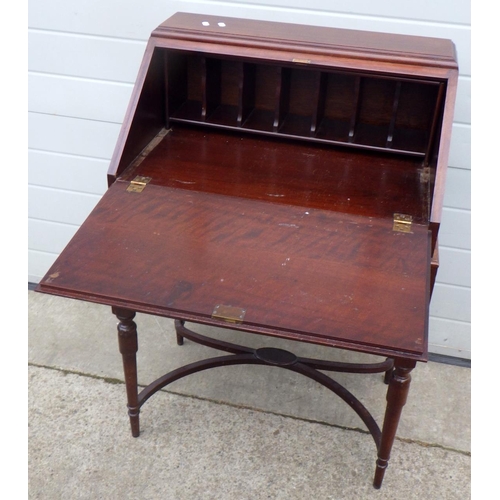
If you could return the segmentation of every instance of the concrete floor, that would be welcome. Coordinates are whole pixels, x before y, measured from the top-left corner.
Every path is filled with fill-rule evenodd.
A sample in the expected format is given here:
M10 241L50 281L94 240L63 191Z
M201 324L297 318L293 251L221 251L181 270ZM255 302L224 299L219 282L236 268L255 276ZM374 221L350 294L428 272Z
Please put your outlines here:
M141 410L141 436L135 439L130 436L121 361L116 340L116 320L108 307L29 292L29 499L107 499L217 500L304 499L470 499L470 368L432 362L417 365L382 489L377 491L371 486L376 456L375 446L363 423L345 403L321 386L304 377L276 368L248 366L224 367L192 375L169 386L149 400ZM138 362L140 384L145 385L174 368L219 352L188 341L177 347L172 320L138 314L139 343ZM278 346L305 356L356 362L380 358L200 326L200 333L253 346ZM386 390L380 375L334 374L335 379L357 396L381 424Z

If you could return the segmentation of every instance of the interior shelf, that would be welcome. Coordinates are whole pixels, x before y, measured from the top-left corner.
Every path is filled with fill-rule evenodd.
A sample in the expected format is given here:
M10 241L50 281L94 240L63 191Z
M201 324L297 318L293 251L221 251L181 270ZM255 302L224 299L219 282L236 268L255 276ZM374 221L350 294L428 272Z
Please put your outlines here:
M442 108L442 85L437 81L411 79L401 77L329 71L317 68L277 65L216 57L172 50L167 50L165 54L168 122L190 122L325 143L425 157L432 155L431 131Z

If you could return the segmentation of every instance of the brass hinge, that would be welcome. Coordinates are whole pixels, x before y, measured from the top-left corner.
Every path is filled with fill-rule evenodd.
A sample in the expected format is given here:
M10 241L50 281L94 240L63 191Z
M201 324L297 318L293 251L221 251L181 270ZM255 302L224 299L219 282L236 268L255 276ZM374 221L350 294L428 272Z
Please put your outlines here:
M412 216L410 215L395 213L393 221L393 231L401 232L406 233L411 233L412 225Z
M230 323L242 323L245 315L246 310L242 309L242 308L224 305L217 305L214 309L212 314L212 318L219 319L223 320Z
M145 187L152 179L149 177L140 176L136 176L130 183L130 184L127 188L128 193L129 192L142 192Z

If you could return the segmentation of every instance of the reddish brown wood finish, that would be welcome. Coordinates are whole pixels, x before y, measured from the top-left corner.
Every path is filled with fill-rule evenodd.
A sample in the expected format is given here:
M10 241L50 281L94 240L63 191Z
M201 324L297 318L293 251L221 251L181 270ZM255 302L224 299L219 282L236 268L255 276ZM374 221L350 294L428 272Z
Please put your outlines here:
M429 212L428 217L433 234L432 244L434 248L440 223L458 70L454 45L450 40L305 26L178 13L154 31L149 43L109 172L109 183L128 166L131 154L138 153L136 144L146 145L161 128L158 113L148 103L161 101L170 103L163 121L168 127L170 116L184 98L190 99L183 119L203 121L208 125L219 126L234 122L234 126L247 130L288 134L294 137L312 135L314 140L358 142L364 137L368 137L367 147L421 150L430 169ZM323 101L327 107L319 113L323 123L318 122L318 112L313 109L311 116L291 114L287 123L282 109L277 106L276 97L282 96L281 81L288 85L290 79L280 80L281 68L294 67L293 74L306 74L312 70L333 72L337 75L334 80L318 73L312 76L320 87L311 91L320 107ZM383 128L372 128L371 122L377 115L358 107L365 84L375 85L374 77L393 78L402 82L399 106L394 106L396 96L388 94L389 102L387 109L398 112L384 118ZM217 87L209 75L217 75L204 60L203 52L213 62L217 59L238 58L240 67L235 62L229 76L223 96L240 89L240 97L232 97L226 116L222 107L209 119L209 107L202 118L202 99L209 98L206 85L202 87L204 77L213 89ZM400 135L407 127L408 119L431 101L424 93L419 97L412 80L440 85L434 114L424 126L428 128L429 138L405 132L406 138ZM165 86L174 88L175 98L158 96L158 83L161 79L155 77L161 73L165 75ZM186 62L180 54L197 53L195 66L179 72ZM170 59L175 74L180 75L167 85L170 73L164 63ZM190 93L182 97L183 77L189 80ZM143 130L142 138L134 138L128 131ZM354 75L342 83L341 72ZM310 133L302 129L305 117L310 128ZM149 71L156 83L149 84L146 75ZM273 63L280 72L271 78ZM391 127L394 122L400 134L392 134ZM354 104L342 112L342 102ZM200 85L192 81L192 75L199 75ZM357 122L368 112L368 122ZM431 149L422 150L423 141L427 142ZM204 66L210 72L202 77ZM222 28L217 25L220 21L226 25ZM330 97L324 101L327 90ZM372 96L372 102L381 101ZM165 49L172 55L166 57ZM204 20L210 26L202 26Z
M456 68L456 55L454 47L450 41L434 38L369 32L354 30L280 23L195 14L177 13L159 26L153 33L153 37L176 40L211 43L233 48L238 46L264 50L281 50L290 54L294 54L294 49L315 54L325 54L330 57L337 56L353 59L371 60L376 61L379 66L386 62L410 64L421 66L432 66ZM224 28L219 27L220 21L225 24ZM204 26L202 22L208 22L209 26Z
M392 220L354 216L335 212L159 186L149 184L143 193L126 193L127 182L118 181L112 186L52 268L42 286L45 291L96 300L103 303L135 310L217 324L211 317L214 307L219 304L232 305L246 310L243 329L287 337L302 338L328 345L336 345L340 342L365 351L374 348L387 355L406 351L410 357L425 358L429 285L429 240L427 226L415 224L411 235L392 231Z
M422 163L422 159L348 150L344 148L334 149L327 146L317 146L265 137L225 132L175 125L161 141L140 164L127 170L120 178L130 182L137 174L152 178L150 185L165 186L266 201L361 215L369 217L386 217L392 219L394 212L411 214L416 222L426 224L428 215L428 183Z
M150 38L108 172L110 188L38 286L38 291L111 305L118 319L119 348L123 358L132 435L139 436L139 408L156 391L180 377L216 366L245 363L278 366L304 374L332 390L357 412L376 441L378 456L374 487L381 486L416 361L427 360L428 306L438 267L438 239L458 71L454 46L449 40L382 34L178 13L157 28ZM168 373L138 393L136 355L137 348L136 311L175 318L178 344L187 338L234 354L196 362ZM371 366L343 365L298 357L285 351L247 348L209 340L182 327L184 320L232 328L237 330L387 356L387 361ZM382 432L360 401L320 370L357 372L386 371L387 407ZM228 305L241 311L241 324L228 323L213 312ZM393 230L395 213L413 217L408 233ZM151 178L143 192L128 192L127 188L137 175Z
M140 432L139 421L139 417L140 407L138 397L137 373L136 354L138 350L137 327L133 320L136 314L136 312L121 308L114 307L113 312L117 317L119 321L117 326L118 332L119 349L122 356L127 393L128 409L132 433L133 437L138 437Z
M406 403L410 385L411 378L410 373L415 366L415 362L410 360L398 359L395 362L395 367L389 382L389 387L387 393L387 403L380 445L378 451L378 458L376 464L376 471L374 481L374 487L380 489L388 464L391 451L396 434L403 407Z

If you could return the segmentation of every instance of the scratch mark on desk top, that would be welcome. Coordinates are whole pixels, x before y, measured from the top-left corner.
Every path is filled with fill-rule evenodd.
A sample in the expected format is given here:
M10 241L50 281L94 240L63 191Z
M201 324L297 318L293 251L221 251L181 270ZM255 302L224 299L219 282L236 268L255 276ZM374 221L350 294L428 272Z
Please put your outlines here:
M48 279L45 281L50 282L54 279L58 278L60 275L61 274L57 271L49 275Z
M184 181L176 179L172 179L172 182L176 182L184 184L189 184L191 185L196 184L196 181Z

